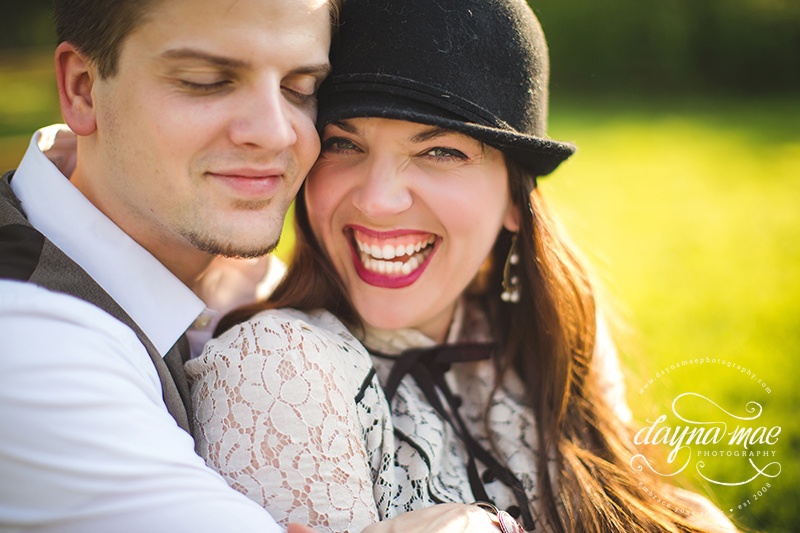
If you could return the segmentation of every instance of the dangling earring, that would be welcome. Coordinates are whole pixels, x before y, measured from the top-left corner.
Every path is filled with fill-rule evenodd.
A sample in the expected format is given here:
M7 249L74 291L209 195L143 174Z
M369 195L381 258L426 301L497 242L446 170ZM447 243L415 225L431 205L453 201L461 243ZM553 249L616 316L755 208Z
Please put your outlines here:
M501 294L501 300L505 302L516 303L520 301L520 281L518 271L519 257L517 249L517 234L514 234L507 259L504 266L502 286L504 291Z

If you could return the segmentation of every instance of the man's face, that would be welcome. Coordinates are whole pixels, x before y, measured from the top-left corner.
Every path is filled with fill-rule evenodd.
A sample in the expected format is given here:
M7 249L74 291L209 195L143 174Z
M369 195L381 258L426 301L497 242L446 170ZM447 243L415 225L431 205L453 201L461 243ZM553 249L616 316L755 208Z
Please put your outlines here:
M95 79L91 93L98 126L88 145L93 154L87 162L80 153L74 183L112 220L169 267L201 252L250 257L267 253L278 241L285 213L318 154L319 143L314 124L316 112L314 93L327 72L330 37L329 7L326 0L162 0L139 27L127 37L121 49L118 72L109 79Z

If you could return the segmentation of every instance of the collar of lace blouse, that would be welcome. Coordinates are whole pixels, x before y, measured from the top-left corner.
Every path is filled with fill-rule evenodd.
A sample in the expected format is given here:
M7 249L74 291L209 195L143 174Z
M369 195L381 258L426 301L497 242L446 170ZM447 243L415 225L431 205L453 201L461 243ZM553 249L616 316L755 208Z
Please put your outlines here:
M487 342L491 340L488 321L485 313L476 302L468 301L461 297L457 303L445 344L454 344L458 342ZM436 345L435 341L419 331L411 328L395 330L378 329L365 324L363 344L370 350L393 356L405 350L416 348L427 348Z

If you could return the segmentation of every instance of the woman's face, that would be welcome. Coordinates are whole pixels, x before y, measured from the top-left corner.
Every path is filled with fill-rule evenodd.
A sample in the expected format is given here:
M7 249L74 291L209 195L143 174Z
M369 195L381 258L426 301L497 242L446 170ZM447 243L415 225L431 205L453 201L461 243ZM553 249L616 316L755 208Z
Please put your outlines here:
M366 323L382 329L414 328L441 342L446 336L457 299L476 274L490 251L501 227L517 231L518 214L510 199L507 170L502 153L466 135L435 127L404 121L376 118L356 118L328 125L323 132L321 156L307 179L305 197L312 229L343 281L357 311Z

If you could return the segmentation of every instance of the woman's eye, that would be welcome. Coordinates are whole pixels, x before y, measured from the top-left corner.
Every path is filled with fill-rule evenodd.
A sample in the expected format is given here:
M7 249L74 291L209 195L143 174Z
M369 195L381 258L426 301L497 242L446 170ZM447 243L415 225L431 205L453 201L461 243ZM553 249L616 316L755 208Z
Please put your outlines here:
M322 141L322 151L329 153L351 153L359 150L355 143L345 138L339 137L332 137Z
M456 149L443 147L435 147L423 153L423 155L435 160L450 161L460 160L459 161L468 159L464 153Z

